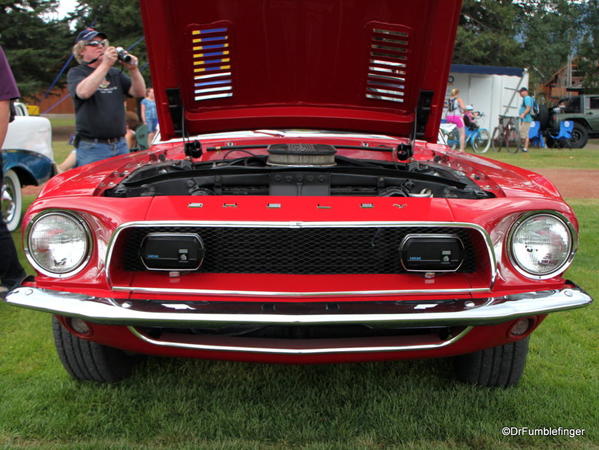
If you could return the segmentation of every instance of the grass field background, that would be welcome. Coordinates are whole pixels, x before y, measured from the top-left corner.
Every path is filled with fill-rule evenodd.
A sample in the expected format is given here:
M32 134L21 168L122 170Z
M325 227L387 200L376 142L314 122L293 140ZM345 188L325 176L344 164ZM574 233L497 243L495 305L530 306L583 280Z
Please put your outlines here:
M12 307L0 302L0 448L249 448L407 448L599 448L599 319L597 303L588 308L551 315L532 336L527 367L519 387L506 390L481 389L459 384L451 378L451 361L443 360L300 366L152 358L144 359L133 377L113 387L76 382L69 378L55 355L49 315ZM567 275L597 299L599 295L599 200L570 200L582 223L579 254ZM599 168L599 146L594 143L587 151L544 150L527 154L486 154L511 163L533 168L550 167ZM535 428L584 428L584 436L502 436L501 429L507 426ZM58 162L70 149L65 142L56 144Z

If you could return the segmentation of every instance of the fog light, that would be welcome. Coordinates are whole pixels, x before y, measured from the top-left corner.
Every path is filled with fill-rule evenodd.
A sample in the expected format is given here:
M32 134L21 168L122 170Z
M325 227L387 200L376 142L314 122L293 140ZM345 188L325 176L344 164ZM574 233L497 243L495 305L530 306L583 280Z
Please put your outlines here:
M510 330L509 334L513 336L522 336L529 332L534 321L528 318L524 318L516 321L512 326Z
M88 334L90 333L90 329L86 322L81 319L77 318L74 318L70 320L70 324L73 329L74 330L78 333L83 334Z

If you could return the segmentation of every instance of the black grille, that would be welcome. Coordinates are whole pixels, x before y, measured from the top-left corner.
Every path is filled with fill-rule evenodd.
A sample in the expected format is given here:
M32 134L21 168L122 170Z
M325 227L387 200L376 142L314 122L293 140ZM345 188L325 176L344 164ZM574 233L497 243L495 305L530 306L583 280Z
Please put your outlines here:
M159 232L186 233L197 233L203 241L205 248L205 259L198 272L211 273L273 273L296 274L397 274L403 271L398 250L403 237L408 234L454 234L460 237L465 246L465 260L458 272L475 272L476 266L470 230L450 227L340 228L302 228L298 229L280 228L208 227L144 227L127 229L121 235L119 242L124 242L123 255L123 266L126 271L146 271L141 261L140 252L142 240L147 234Z
M470 233L467 229L445 227L365 228L249 228L221 227L149 227L145 228L131 228L123 232L119 241L124 240L124 269L130 271L146 270L141 261L140 250L143 238L150 233L196 233L202 238L206 251L204 261L198 272L211 273L275 273L298 274L390 274L403 272L398 248L405 235L414 233L455 234L461 238L465 248L465 257L460 272L474 272L476 268Z

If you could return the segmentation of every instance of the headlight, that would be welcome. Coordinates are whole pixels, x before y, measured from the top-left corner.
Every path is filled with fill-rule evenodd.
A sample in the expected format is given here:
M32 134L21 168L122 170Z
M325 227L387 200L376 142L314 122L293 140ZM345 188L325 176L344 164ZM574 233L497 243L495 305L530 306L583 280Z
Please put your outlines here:
M70 213L60 212L50 212L37 217L28 227L27 244L26 250L29 261L37 270L46 275L60 278L74 275L79 270L83 267L90 254L90 233L86 224L80 217Z
M540 213L533 215L527 216L517 221L511 231L509 248L512 261L517 269L526 276L539 279L551 278L560 272L565 270L573 258L576 238L574 229L563 219L553 214Z

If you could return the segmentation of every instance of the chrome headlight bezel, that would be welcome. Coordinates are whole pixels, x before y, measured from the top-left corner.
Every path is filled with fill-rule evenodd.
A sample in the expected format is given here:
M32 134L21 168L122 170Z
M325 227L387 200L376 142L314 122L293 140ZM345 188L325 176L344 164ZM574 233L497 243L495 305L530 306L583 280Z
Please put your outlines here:
M82 216L75 212L64 210L46 210L38 215L27 224L24 251L29 262L38 272L49 277L62 279L74 276L85 268L91 257L93 249L93 243L91 231L89 226ZM82 228L84 237L85 247L84 251L74 266L68 270L63 272L53 271L43 266L36 258L32 252L31 238L33 229L41 221L51 216L60 216L72 221L78 226Z
M532 211L519 217L511 226L508 235L507 246L507 250L510 262L517 272L528 278L538 280L543 280L552 278L566 270L572 262L578 246L578 233L570 221L563 215L555 211ZM523 266L516 256L513 248L514 242L514 238L522 227L529 221L540 217L548 217L555 220L563 226L569 237L569 249L567 257L554 269L550 272L544 273L536 272Z

